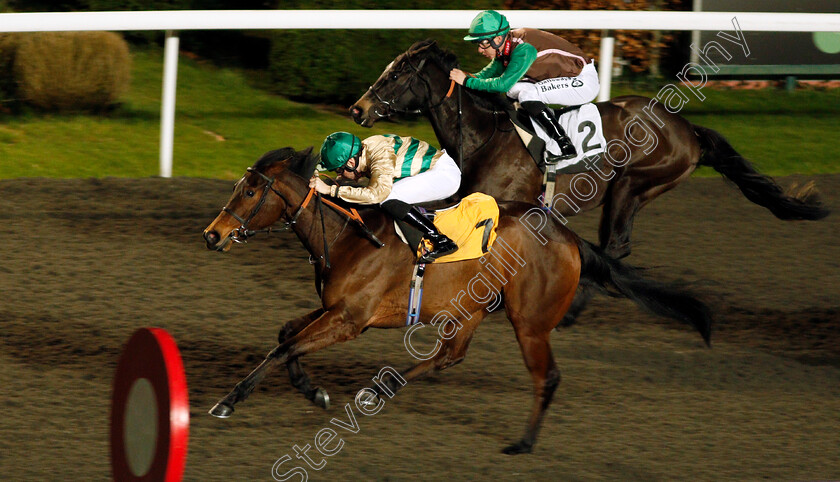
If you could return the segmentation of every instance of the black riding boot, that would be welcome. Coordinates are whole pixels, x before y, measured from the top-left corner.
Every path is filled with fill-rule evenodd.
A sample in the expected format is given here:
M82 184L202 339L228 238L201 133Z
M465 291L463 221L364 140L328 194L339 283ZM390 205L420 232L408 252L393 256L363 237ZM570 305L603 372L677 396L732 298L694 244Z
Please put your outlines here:
M546 152L547 161L553 163L574 158L577 154L576 149L563 129L559 124L553 110L541 102L537 101L526 101L521 103L522 108L526 110L531 116L548 134L551 138L557 142L561 150L561 155L556 156Z
M418 263L429 263L438 258L453 253L458 250L457 244L445 235L439 232L436 226L415 207L411 208L402 220L421 231L423 237L431 242L433 246L431 252L425 254L418 259Z

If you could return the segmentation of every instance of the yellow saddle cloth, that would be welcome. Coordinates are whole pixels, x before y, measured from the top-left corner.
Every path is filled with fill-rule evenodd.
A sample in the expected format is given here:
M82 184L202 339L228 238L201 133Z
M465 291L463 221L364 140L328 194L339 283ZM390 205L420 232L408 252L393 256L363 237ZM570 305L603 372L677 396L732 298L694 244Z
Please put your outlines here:
M499 208L495 198L482 193L473 193L463 198L457 206L441 211L437 211L433 222L438 227L439 231L455 241L459 248L456 252L436 259L433 263L444 263L479 258L488 252L496 238L496 230L499 220Z

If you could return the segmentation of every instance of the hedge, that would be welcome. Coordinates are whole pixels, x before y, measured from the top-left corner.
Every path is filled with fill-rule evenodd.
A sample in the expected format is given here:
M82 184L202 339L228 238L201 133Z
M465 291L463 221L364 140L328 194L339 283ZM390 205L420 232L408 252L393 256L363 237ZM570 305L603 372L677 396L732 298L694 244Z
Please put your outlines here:
M476 52L474 46L461 40L469 26L466 20L462 30L430 30L419 24L417 30L305 30L181 32L181 48L226 65L234 65L267 70L271 84L268 88L275 93L306 102L348 104L357 99L378 76L391 60L418 40L434 37L443 47L455 51L466 70L479 70L487 61ZM487 8L503 8L502 0L481 1L383 0L374 4L359 0L221 0L6 0L14 8L29 10L75 10L79 11L100 10L235 9L448 9L473 9L476 13ZM160 33L141 35L126 32L126 38L138 42L161 38Z
M15 34L13 75L16 86L16 96L22 101L45 110L69 111L86 110L101 110L114 104L129 87L131 64L128 46L120 35L110 32L40 32L36 33Z
M275 92L301 101L337 103L348 105L358 98L379 76L387 64L418 40L433 38L443 47L456 52L463 67L475 71L486 63L486 59L480 56L473 45L462 40L469 27L468 19L461 30L429 30L418 24L418 30L290 30L273 32L269 70ZM502 8L502 1L479 2L475 1L385 0L376 4L376 9L474 9L476 13L487 8ZM283 8L334 8L357 9L370 8L369 3L358 0L292 0L285 3Z

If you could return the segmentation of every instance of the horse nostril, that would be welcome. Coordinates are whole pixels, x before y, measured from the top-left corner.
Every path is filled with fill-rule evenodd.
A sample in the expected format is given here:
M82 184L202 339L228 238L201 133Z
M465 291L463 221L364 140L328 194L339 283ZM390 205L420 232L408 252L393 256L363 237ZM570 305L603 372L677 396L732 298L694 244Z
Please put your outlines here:
M361 109L357 106L353 105L349 110L352 117L357 118L361 115Z
M219 239L219 234L214 231L209 231L204 234L204 238L208 245L214 245L218 243Z

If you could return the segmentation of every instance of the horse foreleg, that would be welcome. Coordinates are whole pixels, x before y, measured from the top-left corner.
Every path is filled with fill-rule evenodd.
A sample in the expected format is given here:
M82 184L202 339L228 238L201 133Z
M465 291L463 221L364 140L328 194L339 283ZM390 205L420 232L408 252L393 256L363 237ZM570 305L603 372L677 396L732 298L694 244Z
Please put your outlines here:
M327 409L330 405L330 399L326 390L321 387L312 387L311 379L303 368L298 358L288 360L286 364L292 386L298 389L307 399L320 408Z
M309 377L301 365L299 358L291 358L286 363L291 384L301 392L309 400L315 405L325 409L329 408L329 397L325 389L318 387L313 388ZM324 310L319 308L301 317L292 320L286 323L281 329L278 334L278 342L280 345L299 332L324 313Z
M285 323L278 333L278 344L282 344L287 340L298 333L304 328L310 324L319 317L324 314L324 310L320 308L302 316L291 320Z
M235 404L246 399L251 394L255 387L266 375L268 370L277 363L282 363L287 359L287 355L283 349L285 345L278 345L267 355L266 359L257 366L246 378L239 382L229 394L218 402L209 412L212 415L221 418L227 418L233 413Z
M234 410L234 405L239 402L244 401L253 391L255 387L267 374L268 370L278 363L284 363L338 342L353 338L362 330L353 323L347 323L348 317L347 313L341 309L325 311L321 316L269 352L264 361L245 378L236 385L233 390L210 410L209 414L222 418L230 416Z
M525 433L521 440L503 449L503 453L511 455L531 452L547 408L560 381L560 373L555 363L548 340L548 333L533 334L525 332L525 330L515 326L518 339L525 363L532 377L535 391L535 401L530 415Z

